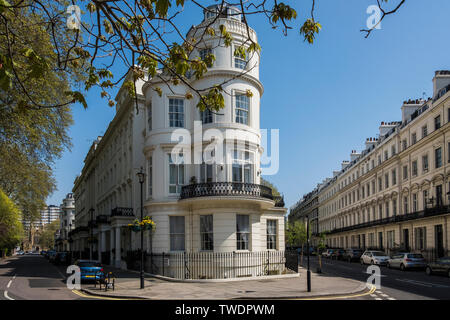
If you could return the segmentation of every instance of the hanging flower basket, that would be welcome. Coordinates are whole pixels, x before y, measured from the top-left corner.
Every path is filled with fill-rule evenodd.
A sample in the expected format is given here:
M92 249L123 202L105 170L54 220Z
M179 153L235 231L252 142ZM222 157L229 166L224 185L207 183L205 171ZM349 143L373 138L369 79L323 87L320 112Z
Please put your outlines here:
M137 218L132 224L128 224L129 229L133 231L134 232L138 232L142 230L144 231L147 230L154 230L155 226L155 222L152 220L147 216L141 221L140 222Z

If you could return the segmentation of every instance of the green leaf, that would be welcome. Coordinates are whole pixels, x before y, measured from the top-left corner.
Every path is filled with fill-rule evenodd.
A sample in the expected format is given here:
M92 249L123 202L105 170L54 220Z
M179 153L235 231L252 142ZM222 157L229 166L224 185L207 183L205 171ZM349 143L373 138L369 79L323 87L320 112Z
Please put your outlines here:
M10 7L12 6L5 0L0 0L0 13L4 12L5 9L13 10Z
M160 17L164 17L167 15L168 9L171 5L171 4L170 0L157 0L156 2L156 6L155 11Z
M78 91L66 91L65 94L73 97L73 102L78 102L82 104L84 108L85 109L89 108L88 107L87 103L83 94Z

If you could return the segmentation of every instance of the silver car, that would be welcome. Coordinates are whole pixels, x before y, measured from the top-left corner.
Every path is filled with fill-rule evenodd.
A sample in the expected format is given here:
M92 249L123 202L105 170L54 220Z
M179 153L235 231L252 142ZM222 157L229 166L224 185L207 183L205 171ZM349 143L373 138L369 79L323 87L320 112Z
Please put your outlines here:
M360 259L360 261L362 265L366 264L379 265L387 265L388 259L391 257L387 256L384 252L381 251L369 250L363 253Z
M388 260L388 268L398 268L403 271L407 269L411 269L415 268L420 269L425 269L426 265L426 262L422 254L414 253L398 253L393 255L391 259Z

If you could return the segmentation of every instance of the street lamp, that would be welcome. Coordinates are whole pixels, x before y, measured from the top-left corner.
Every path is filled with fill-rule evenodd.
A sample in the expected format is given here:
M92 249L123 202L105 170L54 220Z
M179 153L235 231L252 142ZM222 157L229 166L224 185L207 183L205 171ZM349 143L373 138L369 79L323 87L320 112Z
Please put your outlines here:
M307 224L307 228L306 233L307 231L307 291L310 292L311 292L311 280L310 261L310 246L309 231L310 225L309 221L309 217L310 216L306 215Z
M90 260L94 259L93 258L93 246L92 248L93 242L93 214L95 210L95 209L91 207L91 209L89 209L90 217L90 235L89 239L90 247Z
M141 247L140 245L141 250L141 254L140 273L140 288L144 290L144 273L143 266L144 262L143 245L143 227L142 225L140 229L140 233ZM140 210L141 214L141 223L143 220L143 185L145 181L145 174L142 167L141 167L139 172L137 174L139 180L140 186L141 206Z

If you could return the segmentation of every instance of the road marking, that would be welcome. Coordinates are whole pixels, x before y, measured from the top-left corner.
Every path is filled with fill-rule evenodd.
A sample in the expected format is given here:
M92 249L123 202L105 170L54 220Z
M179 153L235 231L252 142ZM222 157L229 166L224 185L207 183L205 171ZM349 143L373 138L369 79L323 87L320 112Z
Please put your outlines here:
M13 298L9 297L7 292L5 289L4 293L4 297L10 300L15 300Z
M397 300L395 298L389 297L388 300Z
M422 286L429 287L446 288L450 288L450 286L447 286L439 284L424 282L408 279L395 279L398 281L405 282Z
M79 296L86 298L94 299L111 300L143 300L141 299L137 299L119 298L105 297L101 296L87 295L77 290L73 290L71 291Z
M7 285L7 288L9 288L12 283L12 280L10 280Z
M365 271L364 271L361 273L372 275L376 277L388 277L386 275L382 275L382 274L379 275Z
M376 291L376 286L372 285L371 284L371 289L367 292L359 294L348 295L336 296L330 296L311 298L301 298L291 299L294 300L323 300L342 299L347 299L360 297L364 296L371 295Z

